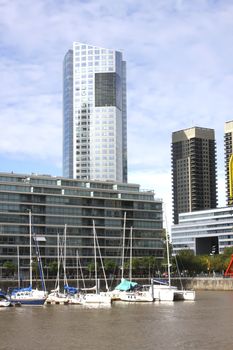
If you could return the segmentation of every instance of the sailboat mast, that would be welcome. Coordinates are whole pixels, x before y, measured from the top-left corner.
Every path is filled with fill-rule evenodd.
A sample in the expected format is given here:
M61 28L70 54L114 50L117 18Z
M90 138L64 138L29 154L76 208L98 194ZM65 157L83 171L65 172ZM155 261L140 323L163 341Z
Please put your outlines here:
M96 249L96 238L95 223L93 219L93 227L94 243L94 257L95 273L95 278L96 292L97 294L97 282L98 284L97 277L97 264Z
M20 269L19 254L19 247L17 244L17 258L18 272L18 288L20 288Z
M167 258L168 270L167 268L168 272L168 278L169 286L171 286L171 282L170 269L170 259L169 248L169 244L168 237L167 228L166 231L166 246L167 254Z
M57 235L57 288L59 293L60 289L60 250L59 252L60 247L60 243L59 232Z
M79 289L79 270L78 272L79 265L78 267L79 263L79 261L78 248L76 251L76 262L77 276L77 289Z
M171 286L171 282L170 265L170 258L169 245L168 232L168 228L166 212L165 210L165 221L166 227L165 232L166 244L167 260L168 267L167 268L168 276L168 280L169 286ZM165 208L165 202L164 204L164 210Z
M30 263L29 267L30 269L30 285L32 288L32 216L31 209L29 209L29 245L30 245L29 249L29 253L30 257L29 255Z
M132 280L132 226L130 229L130 259L129 274L129 279L131 283Z
M124 214L123 232L123 237L122 252L122 272L121 279L125 278L124 277L124 259L125 243L125 237L126 221L126 211Z
M64 275L64 287L67 283L66 268L66 234L67 226L65 223L64 234L64 259L63 263Z
M100 261L101 261L101 265L104 277L106 290L108 291L109 289L108 285L105 271L102 257L100 248L97 235L96 230L95 232L96 240L96 244L98 249Z

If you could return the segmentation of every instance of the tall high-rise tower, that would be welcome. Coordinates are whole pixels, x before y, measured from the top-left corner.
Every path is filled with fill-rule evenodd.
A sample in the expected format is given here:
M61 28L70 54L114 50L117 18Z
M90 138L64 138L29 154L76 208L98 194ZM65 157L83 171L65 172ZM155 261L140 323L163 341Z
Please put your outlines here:
M111 180L122 182L127 182L127 122L126 99L126 62L122 60L122 52L75 42L72 49L65 54L63 70L64 74L63 97L63 175L68 178Z
M213 129L202 128L197 127L187 129L178 131L172 133L172 172L173 204L173 220L176 225L178 222L178 214L181 213L195 211L205 209L216 208L217 202L216 175L216 155L215 134Z
M233 205L233 121L229 121L225 123L224 130L224 140L225 160L225 171L226 189L227 201L227 205Z

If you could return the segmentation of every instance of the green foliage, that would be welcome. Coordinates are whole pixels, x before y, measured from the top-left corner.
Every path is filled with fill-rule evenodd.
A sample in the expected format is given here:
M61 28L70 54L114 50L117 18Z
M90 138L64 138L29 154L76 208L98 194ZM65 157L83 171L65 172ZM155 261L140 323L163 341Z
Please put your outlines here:
M94 262L90 262L87 266L87 268L89 272L90 273L94 272L95 268L95 266Z
M154 275L156 269L159 269L161 265L161 262L158 263L157 259L155 257L151 256L146 256L148 257L138 258L133 258L132 261L132 272L133 276L138 277L142 276L146 277ZM129 272L130 265L129 260L127 260L124 265L124 269Z
M104 261L104 268L106 273L115 273L115 271L116 271L118 267L115 261L110 259L108 259Z
M36 280L39 274L39 268L37 260L33 260L32 265L32 271L36 278Z
M14 263L11 261L6 261L5 263L4 261L3 268L7 269L6 270L7 274L11 274L11 275L16 271L16 267Z
M214 255L210 257L210 269L211 271L220 272L225 271L226 268L229 262L227 258L227 264L225 257L222 255Z
M233 255L233 247L226 247L224 250L223 255L222 253L223 256L228 258L231 257L232 253Z
M57 261L51 261L50 263L49 261L48 269L50 273L54 275L56 274L58 269L58 265Z
M198 262L195 256L194 257L194 252L191 250L181 250L177 256L176 257L179 270L184 271L188 271L192 276L197 270L197 269L199 270ZM174 262L173 263L174 265Z
M195 256L192 250L183 250L179 252L176 257L180 272L186 270L190 276L195 275L200 273L211 274L214 272L221 273L226 270L231 258L231 256L233 253L233 246L225 249L223 254ZM174 260L173 263L174 265Z

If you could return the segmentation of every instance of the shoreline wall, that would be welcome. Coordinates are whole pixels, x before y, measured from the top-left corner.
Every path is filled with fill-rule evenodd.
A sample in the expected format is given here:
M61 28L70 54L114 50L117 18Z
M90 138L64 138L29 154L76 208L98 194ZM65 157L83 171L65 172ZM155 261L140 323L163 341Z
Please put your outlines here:
M228 291L233 290L233 278L213 277L207 277L203 278L196 277L192 278L182 278L182 282L184 289L204 290L221 291ZM179 279L172 279L172 284L173 284L180 288L181 284Z

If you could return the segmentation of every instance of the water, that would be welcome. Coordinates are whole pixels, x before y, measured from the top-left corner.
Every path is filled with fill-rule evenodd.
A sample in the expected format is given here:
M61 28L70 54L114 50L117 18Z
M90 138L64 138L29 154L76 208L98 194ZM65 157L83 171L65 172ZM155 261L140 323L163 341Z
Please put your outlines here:
M136 350L173 349L186 350L193 349L197 350L216 349L232 350L233 346L232 339L233 309L233 292L196 292L197 300L193 302L127 304L119 302L114 304L109 308L88 308L76 305L64 306L55 305L38 307L0 308L0 350L7 350L61 350L81 349L86 350L103 350L107 349L126 350Z

